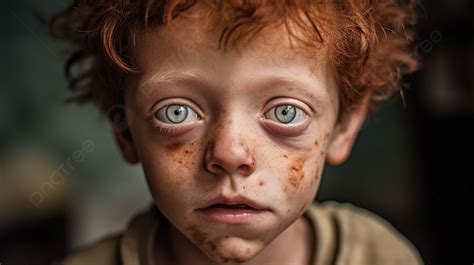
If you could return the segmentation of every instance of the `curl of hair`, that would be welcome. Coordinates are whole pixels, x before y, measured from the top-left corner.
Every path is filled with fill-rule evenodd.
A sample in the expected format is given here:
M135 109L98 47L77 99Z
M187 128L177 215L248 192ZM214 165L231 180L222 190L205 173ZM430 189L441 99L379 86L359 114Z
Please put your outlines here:
M116 104L123 104L123 93L128 76L138 72L129 53L134 46L135 36L138 32L149 27L157 27L169 25L179 16L185 16L187 10L199 2L209 7L210 13L208 24L217 23L224 25L219 42L219 47L236 46L247 41L251 41L252 37L266 27L280 24L286 26L289 38L302 44L310 55L323 48L326 50L330 65L340 89L340 105L343 112L349 111L358 104L366 94L370 97L370 111L374 110L377 102L383 101L397 91L402 74L417 70L418 58L413 47L416 1L412 0L346 0L342 1L330 0L210 0L75 0L71 6L52 17L49 24L52 35L70 43L74 50L65 65L65 73L73 93L70 101L81 103L91 102L97 104L105 114Z

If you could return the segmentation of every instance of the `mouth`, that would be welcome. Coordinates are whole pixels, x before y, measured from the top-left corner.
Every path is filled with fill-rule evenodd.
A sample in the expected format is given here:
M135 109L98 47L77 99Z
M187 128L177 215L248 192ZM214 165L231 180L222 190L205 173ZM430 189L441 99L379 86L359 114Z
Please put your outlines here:
M232 209L251 209L256 210L256 209L246 204L232 204L216 203L218 204L214 204L206 208L215 208Z
M270 209L262 206L257 203L242 197L227 198L223 197L220 197L213 201L207 206L203 208L197 209L197 212L201 214L210 221L215 223L238 224L245 224L249 223L254 222L264 217L270 213Z

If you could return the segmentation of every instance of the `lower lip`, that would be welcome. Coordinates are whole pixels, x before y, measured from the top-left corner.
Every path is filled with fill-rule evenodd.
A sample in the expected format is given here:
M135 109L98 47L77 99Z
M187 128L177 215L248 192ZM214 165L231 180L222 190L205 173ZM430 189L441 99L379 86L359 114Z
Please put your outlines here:
M207 208L198 210L200 213L204 214L206 218L213 222L231 224L244 224L254 222L268 214L269 212L268 210L246 209L239 209L217 208Z

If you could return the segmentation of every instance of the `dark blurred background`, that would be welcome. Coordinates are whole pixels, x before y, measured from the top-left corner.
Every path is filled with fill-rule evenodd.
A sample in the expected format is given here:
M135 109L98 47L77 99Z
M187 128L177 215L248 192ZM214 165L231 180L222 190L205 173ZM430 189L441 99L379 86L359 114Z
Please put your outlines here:
M122 230L132 215L150 204L151 200L141 169L126 165L121 159L109 128L96 109L91 106L81 107L62 103L68 94L62 68L65 59L64 46L48 37L46 27L40 24L34 13L48 15L66 6L69 1L47 1L19 0L2 3L0 23L2 62L0 66L0 234L0 264L48 264L73 248L86 245L106 235ZM416 246L427 264L474 264L474 239L472 235L473 174L474 102L474 2L466 0L446 1L425 0L419 11L418 53L423 57L423 67L417 74L405 77L403 84L405 101L398 94L381 107L379 112L364 125L349 161L340 167L327 166L317 199L347 201L377 213L389 221Z

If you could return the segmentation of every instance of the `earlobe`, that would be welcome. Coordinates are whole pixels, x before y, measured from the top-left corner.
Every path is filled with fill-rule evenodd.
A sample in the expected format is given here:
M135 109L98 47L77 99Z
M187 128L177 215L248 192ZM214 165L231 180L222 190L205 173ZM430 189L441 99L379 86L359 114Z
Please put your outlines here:
M366 117L367 109L368 108L369 96L366 96L358 107L349 113L348 113L335 125L331 139L328 147L326 159L329 164L333 165L337 165L341 164L347 160L351 152L353 145L361 127Z

